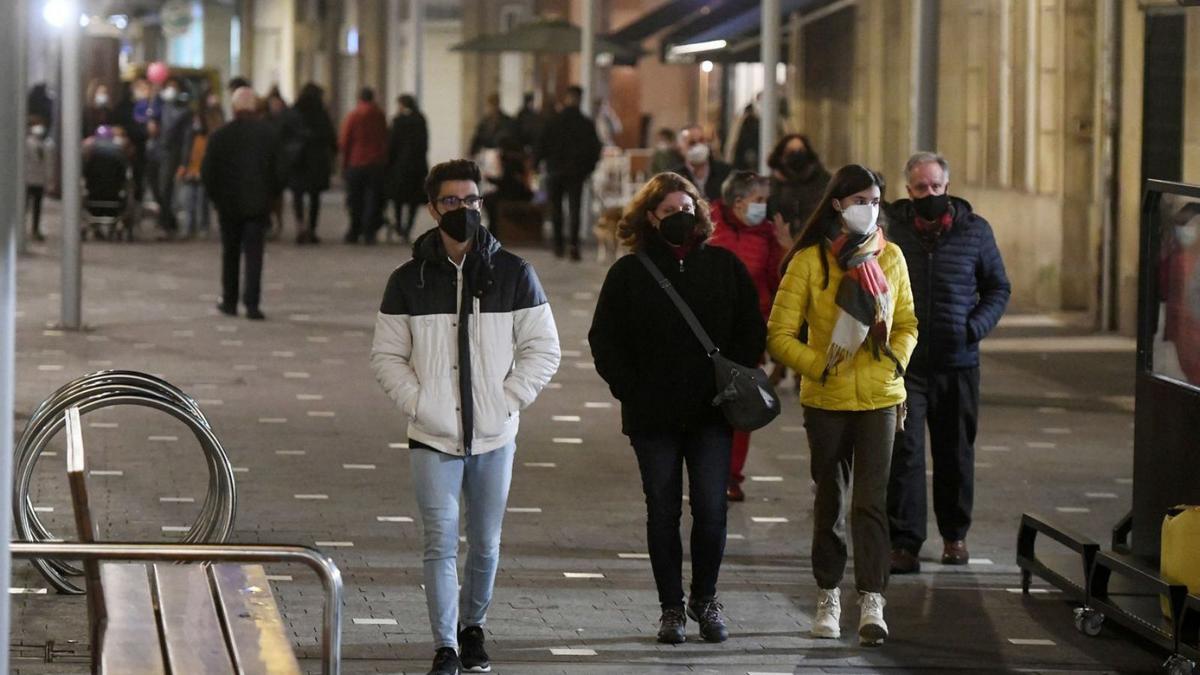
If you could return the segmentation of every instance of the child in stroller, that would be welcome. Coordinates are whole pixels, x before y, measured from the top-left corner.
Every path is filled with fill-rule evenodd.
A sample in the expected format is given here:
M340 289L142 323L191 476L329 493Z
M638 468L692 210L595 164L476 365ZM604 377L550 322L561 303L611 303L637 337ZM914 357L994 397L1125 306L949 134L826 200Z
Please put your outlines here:
M122 238L133 241L133 223L130 217L130 148L118 131L110 126L99 126L94 135L84 141L82 163L84 185L82 237L86 239L89 231L98 239L117 239L119 234Z

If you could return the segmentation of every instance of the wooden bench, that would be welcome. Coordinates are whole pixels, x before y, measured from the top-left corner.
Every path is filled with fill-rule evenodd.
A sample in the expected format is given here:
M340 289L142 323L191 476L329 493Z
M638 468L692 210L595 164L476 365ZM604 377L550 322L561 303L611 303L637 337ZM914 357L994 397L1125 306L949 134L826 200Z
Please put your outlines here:
M93 647L93 672L117 675L146 675L230 673L289 675L302 673L262 565L217 564L127 563L99 562L93 559L83 562L87 585L89 622ZM68 476L80 543L96 543L97 531L89 508L86 461L77 407L66 412Z

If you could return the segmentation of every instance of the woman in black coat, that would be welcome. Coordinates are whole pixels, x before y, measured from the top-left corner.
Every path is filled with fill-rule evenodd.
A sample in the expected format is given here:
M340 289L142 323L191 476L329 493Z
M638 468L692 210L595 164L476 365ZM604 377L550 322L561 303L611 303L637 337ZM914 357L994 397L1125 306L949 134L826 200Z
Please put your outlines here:
M621 404L623 428L637 456L648 511L647 534L650 557L662 611L657 640L672 644L686 641L680 529L683 466L687 467L693 526L691 536L692 582L685 613L698 622L702 638L717 643L728 637L722 605L716 599L716 584L726 539L726 493L732 445L732 430L712 401L716 394L714 367L703 346L638 254L642 252L675 288L722 353L731 360L750 367L756 365L765 348L766 331L754 283L743 264L728 250L705 243L713 230L709 207L689 180L670 172L655 175L639 192L627 208L618 227L618 235L632 252L613 263L601 291L588 337L597 370Z
M316 234L321 193L330 188L330 179L337 150L337 134L323 103L323 89L311 82L303 87L290 113L282 149L283 160L288 166L288 186L293 194L298 244L320 243ZM309 205L307 222L305 218L304 200L307 195Z
M390 130L388 160L389 193L394 204L397 231L404 242L408 242L418 208L426 202L424 181L428 171L427 154L429 141L426 120L413 96L405 94L398 97L399 112L393 119ZM408 208L407 218L403 213L404 206Z

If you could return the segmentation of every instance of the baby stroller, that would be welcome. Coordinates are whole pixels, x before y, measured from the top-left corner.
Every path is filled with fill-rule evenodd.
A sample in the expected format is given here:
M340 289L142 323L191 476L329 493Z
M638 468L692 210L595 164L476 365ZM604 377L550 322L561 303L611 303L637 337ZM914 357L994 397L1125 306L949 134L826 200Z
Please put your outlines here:
M130 215L131 175L129 159L124 148L113 140L97 137L98 138L90 139L84 150L82 171L84 186L82 222L82 238L86 240L90 232L97 240L133 240L133 220Z

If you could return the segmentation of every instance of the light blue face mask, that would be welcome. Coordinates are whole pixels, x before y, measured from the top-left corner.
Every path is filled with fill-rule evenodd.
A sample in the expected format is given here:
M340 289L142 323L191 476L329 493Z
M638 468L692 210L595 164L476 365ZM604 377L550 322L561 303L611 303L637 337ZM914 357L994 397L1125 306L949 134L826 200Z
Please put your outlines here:
M746 215L745 219L747 224L752 226L756 226L762 223L766 219L767 203L763 202L761 203L751 203L747 205Z

